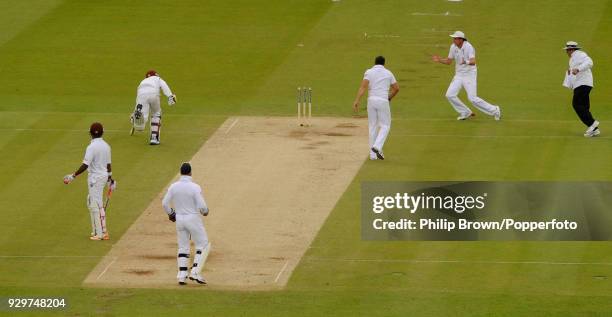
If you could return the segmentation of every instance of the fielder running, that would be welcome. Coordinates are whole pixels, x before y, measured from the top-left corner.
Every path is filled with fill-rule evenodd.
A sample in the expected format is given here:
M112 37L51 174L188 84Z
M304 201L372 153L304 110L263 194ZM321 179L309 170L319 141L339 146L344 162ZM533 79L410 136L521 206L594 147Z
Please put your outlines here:
M591 69L593 66L593 61L581 48L576 42L568 41L564 49L570 58L569 63L569 68L566 73L565 80L563 85L568 88L573 90L573 96L572 105L580 120L588 127L583 136L588 137L598 136L601 132L599 129L599 122L594 119L590 111L590 99L589 94L593 87L593 77Z
M359 111L360 101L366 90L368 90L367 109L368 114L369 136L370 159L375 160L379 159L384 161L383 147L390 130L391 122L390 102L396 95L399 91L399 86L392 72L385 68L385 59L382 55L375 58L375 65L366 71L355 100L353 106L355 112Z
M160 97L159 91L161 89L163 93L168 99L168 105L171 106L176 103L176 97L172 92L167 83L160 77L156 71L151 70L146 73L145 78L139 85L137 91L136 106L130 118L132 124L132 128L130 134L133 135L135 131L141 132L145 130L146 123L149 119L149 113L152 111L150 127L150 145L160 145L161 114Z
M103 192L106 184L111 192L115 189L116 184L112 177L111 166L111 148L102 138L103 132L103 128L102 124L96 122L91 125L90 129L90 133L92 140L86 150L82 164L77 171L64 177L64 184L70 184L75 178L86 170L88 171L88 188L87 205L90 212L90 218L92 227L91 240L109 240L109 237L106 224L106 214L103 202Z
M188 163L183 163L180 168L181 178L170 186L162 202L163 207L169 217L170 221L176 222L178 249L177 261L179 270L177 276L179 285L185 285L187 278L200 284L207 284L201 273L204 264L210 250L207 234L200 215L208 216L209 210L203 197L201 187L192 181L191 175L191 165ZM194 241L196 251L190 274L188 275L188 265L190 254L190 238Z
M446 97L454 108L459 114L458 120L465 120L475 115L474 113L457 97L462 87L466 90L470 102L478 109L484 113L493 116L497 120L501 120L501 110L499 106L492 105L477 96L477 72L475 50L465 37L464 32L457 31L449 36L453 38L453 44L452 44L447 58L442 58L437 55L432 56L433 61L447 65L451 65L454 59L456 73L446 92Z

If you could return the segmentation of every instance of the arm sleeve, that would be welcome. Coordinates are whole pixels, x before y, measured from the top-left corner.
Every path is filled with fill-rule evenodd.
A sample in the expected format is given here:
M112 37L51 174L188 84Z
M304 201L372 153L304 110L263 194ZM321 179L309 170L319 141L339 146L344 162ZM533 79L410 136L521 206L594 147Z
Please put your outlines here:
M171 209L170 204L172 200L172 185L168 190L162 201L162 205L166 213L169 215L172 213Z
M198 188L197 194L195 195L196 205L198 210L203 214L207 213L209 210L204 198L202 192L201 188Z
M172 94L172 92L170 88L166 82L162 79L160 78L159 80L161 89L162 89L163 94L167 97L171 96Z
M369 75L369 70L365 72L364 75L363 79L366 80L370 81L368 80L370 80Z
M82 163L88 165L88 166L92 164L91 163L93 159L93 150L88 146L86 150L84 158Z
M448 59L454 59L453 52L453 46L452 44L449 50L448 57Z
M581 72L582 72L593 67L593 63L592 59L588 56L585 55L584 57L577 66L576 68Z
M397 81L393 73L390 72L391 80L391 85L396 84L397 82Z
M476 57L475 54L475 50L473 46L470 46L467 52L467 54L468 60Z

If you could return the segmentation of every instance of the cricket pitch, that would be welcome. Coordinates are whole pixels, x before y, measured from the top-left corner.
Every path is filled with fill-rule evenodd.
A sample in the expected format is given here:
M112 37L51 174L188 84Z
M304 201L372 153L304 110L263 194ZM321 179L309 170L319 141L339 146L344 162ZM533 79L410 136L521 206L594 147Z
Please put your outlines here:
M191 161L194 181L201 185L211 211L204 221L212 248L202 272L209 284L206 288L253 290L271 290L283 288L323 223L368 156L367 120L350 118L314 118L311 127L299 127L295 118L267 117L229 117L195 155ZM155 288L179 287L176 282L176 236L174 224L169 221L161 206L161 199L165 193L164 189L88 276L83 283L87 286L100 287L132 287ZM189 284L188 288L200 286ZM176 161L177 170L181 162Z

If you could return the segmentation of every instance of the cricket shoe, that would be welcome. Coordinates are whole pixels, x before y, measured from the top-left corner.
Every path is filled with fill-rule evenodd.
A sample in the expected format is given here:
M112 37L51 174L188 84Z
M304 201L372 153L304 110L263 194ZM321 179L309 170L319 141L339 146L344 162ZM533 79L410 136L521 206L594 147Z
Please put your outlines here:
M92 236L91 235L90 240L97 241L101 241L104 239L101 237L96 236Z
M592 133L597 129L599 125L599 121L595 120L593 124L586 130L585 135L587 134L591 134Z
M372 147L371 150L373 152L376 154L377 159L382 160L384 160L385 159L383 154L382 151L379 150L374 147Z
M110 240L109 234L108 233L104 233L103 238L102 236L102 240Z
M151 139L149 144L152 145L159 145L160 143L160 141L156 139Z
M187 285L186 281L187 279L187 271L179 271L177 275L178 284L181 285Z
M204 278L198 273L191 273L191 276L190 274L189 279L193 281L203 285L207 284Z
M502 116L501 112L501 108L498 106L497 105L497 110L494 114L494 118L496 121L500 121Z
M472 112L466 115L461 115L456 119L460 121L470 119L468 118L473 117L476 115Z
M596 128L596 129L590 132L589 134L588 130L584 135L586 137L594 137L600 135L601 132L599 128Z

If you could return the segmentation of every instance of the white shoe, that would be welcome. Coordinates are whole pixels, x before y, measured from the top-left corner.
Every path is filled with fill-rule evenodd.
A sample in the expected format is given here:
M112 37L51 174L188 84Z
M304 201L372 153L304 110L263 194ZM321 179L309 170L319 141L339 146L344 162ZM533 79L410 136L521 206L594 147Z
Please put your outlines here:
M189 279L196 282L200 284L207 284L205 279L198 273L191 273L189 277Z
M597 130L594 130L589 133L587 129L587 133L586 131L584 135L586 137L594 137L600 135L600 129L595 129Z
M160 143L160 141L156 139L151 139L150 141L150 145L159 145Z
M186 285L187 273L186 271L179 271L179 273L177 275L178 284L181 285Z
M497 108L497 110L494 115L494 119L497 121L499 121L500 120L502 115L501 113L501 109L498 105Z
M461 121L462 120L466 120L470 118L471 117L475 116L475 114L473 112L469 112L471 113L464 115L459 115L461 116L457 117L457 120Z
M372 146L371 151L376 154L377 159L382 160L384 160L385 159L383 154L382 151L374 147L373 148Z
M586 131L585 134L589 134L595 131L595 130L599 125L599 121L596 120Z

